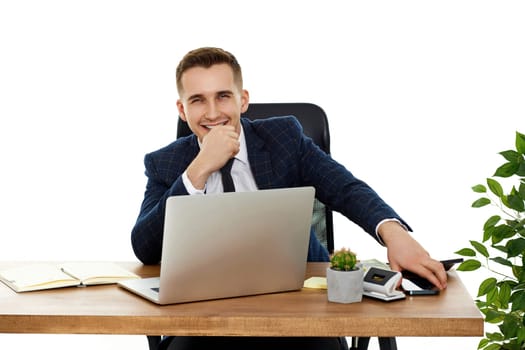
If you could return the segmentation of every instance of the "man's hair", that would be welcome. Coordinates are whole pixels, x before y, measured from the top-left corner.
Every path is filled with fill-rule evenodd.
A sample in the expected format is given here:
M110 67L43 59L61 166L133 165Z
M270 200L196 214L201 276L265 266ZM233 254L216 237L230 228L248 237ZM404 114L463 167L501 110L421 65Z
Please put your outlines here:
M208 68L216 64L227 64L232 68L234 80L240 89L242 89L243 84L241 68L237 60L234 55L220 48L208 47L203 47L188 52L179 63L176 70L176 81L179 94L183 91L181 80L183 73L193 67L199 67Z

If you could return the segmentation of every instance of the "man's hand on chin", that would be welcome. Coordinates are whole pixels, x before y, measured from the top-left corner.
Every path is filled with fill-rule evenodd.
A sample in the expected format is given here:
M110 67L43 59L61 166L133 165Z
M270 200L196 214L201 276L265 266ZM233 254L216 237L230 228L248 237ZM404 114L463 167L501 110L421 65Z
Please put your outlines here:
M188 178L196 189L203 189L209 176L214 172L223 167L225 163L239 152L240 148L239 134L236 132L234 127L229 125L218 125L211 129L202 140L200 151L196 158L190 164L187 169Z

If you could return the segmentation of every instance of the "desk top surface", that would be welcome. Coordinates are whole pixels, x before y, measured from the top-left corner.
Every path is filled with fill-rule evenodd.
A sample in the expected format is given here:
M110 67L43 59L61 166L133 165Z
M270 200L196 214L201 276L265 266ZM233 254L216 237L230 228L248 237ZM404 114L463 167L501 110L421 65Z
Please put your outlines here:
M448 288L436 296L422 296L408 297L402 301L384 302L364 297L362 303L344 304L327 302L326 290L304 289L297 291L163 306L159 306L133 294L116 285L90 286L82 288L74 287L22 293L16 293L0 282L0 333L112 334L183 335L236 335L261 336L483 336L483 318L455 271L449 271ZM143 277L159 276L159 266L145 266L139 263L118 263ZM313 276L325 276L326 263L308 263L306 278ZM15 263L0 262L0 269L10 267Z

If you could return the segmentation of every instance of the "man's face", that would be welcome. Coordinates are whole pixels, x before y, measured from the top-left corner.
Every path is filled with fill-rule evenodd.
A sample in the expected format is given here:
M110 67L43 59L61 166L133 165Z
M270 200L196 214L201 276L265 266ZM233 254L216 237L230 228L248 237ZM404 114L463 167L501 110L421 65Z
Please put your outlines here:
M201 142L213 126L228 124L234 126L236 131L240 133L240 114L247 110L249 101L249 95L246 90L242 90L235 84L234 79L233 72L230 66L226 64L217 64L208 68L198 67L194 67L184 72L181 78L182 88L177 105L179 113L182 119L187 122L189 127Z

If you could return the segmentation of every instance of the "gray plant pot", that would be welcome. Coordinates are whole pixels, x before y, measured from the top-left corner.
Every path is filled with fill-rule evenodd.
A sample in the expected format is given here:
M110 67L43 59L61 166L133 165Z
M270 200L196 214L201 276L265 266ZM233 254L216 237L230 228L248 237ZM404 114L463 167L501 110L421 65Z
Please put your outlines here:
M327 268L326 272L327 284L327 291L328 301L340 303L348 303L361 302L363 294L363 279L364 273L362 267L358 267L356 270L350 271L339 271Z

